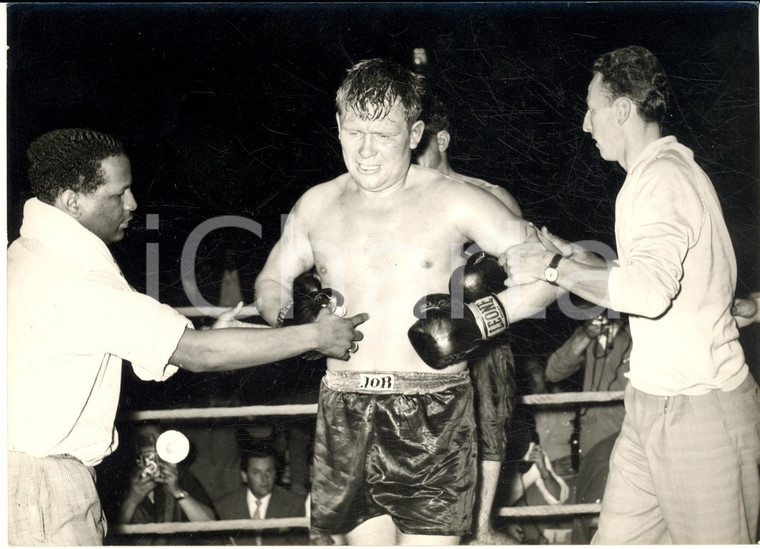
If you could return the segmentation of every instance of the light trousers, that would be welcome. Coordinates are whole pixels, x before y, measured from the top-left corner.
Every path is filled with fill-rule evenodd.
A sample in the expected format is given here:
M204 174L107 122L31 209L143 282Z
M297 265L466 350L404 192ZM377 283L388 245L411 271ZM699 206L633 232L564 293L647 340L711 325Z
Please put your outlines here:
M610 458L610 472L603 499L598 531L592 544L747 544L756 542L760 504L760 389L749 373L740 386L729 392L714 390L705 395L660 397L638 391L629 383L625 392L625 421Z

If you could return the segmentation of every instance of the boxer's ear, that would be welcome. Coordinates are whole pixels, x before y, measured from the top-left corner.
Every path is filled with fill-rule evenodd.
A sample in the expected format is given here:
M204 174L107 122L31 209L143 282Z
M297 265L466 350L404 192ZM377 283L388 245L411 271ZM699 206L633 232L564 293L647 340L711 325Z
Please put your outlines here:
M417 120L412 126L410 130L410 148L415 149L419 143L423 135L425 126L424 122L421 120Z

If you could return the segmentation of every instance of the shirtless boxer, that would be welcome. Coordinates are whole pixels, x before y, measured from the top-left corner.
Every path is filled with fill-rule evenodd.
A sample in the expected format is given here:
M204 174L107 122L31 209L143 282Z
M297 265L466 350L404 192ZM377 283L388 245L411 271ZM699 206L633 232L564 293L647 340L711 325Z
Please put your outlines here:
M493 529L491 521L491 514L501 468L506 456L508 429L515 403L514 358L509 340L504 335L482 346L478 357L473 356L469 364L474 386L478 433L479 469L480 478L478 484L477 511L474 523L474 536L470 544L495 545L517 543L514 539ZM444 174L490 192L518 217L522 216L520 207L511 194L503 188L480 179L460 174L452 169L448 156L451 141L450 122L446 107L435 95L427 94L422 115L425 127L422 139L413 155L415 164L434 169Z
M440 359L435 369L422 360L410 343L408 328L415 323L414 308L426 294L446 294L452 270L464 263L463 245L471 241L493 256L528 238L530 227L489 193L436 172L411 165L411 152L419 143L425 124L419 120L423 90L421 78L404 67L380 59L364 60L351 69L336 95L339 138L348 172L308 190L296 203L256 283L256 300L263 317L272 324L288 312L293 279L314 266L323 284L341 293L346 309L367 311L374 320L363 330L365 339L345 365L329 358L320 393L312 484L312 529L323 534L345 534L348 544L455 544L470 531L477 471L477 452L471 386L465 360L452 361L440 348L434 352ZM498 295L511 322L532 316L556 298L556 288L542 281L505 290Z

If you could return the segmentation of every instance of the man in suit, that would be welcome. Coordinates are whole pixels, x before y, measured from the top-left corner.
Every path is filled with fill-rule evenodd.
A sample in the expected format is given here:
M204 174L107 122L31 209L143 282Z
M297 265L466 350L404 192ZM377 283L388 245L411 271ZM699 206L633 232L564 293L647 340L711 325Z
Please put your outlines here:
M276 484L278 470L276 457L272 449L265 445L259 445L241 451L241 476L244 485L239 489L224 496L214 502L220 520L287 518L305 516L305 498L287 489ZM239 532L231 537L236 545L308 545L308 535L305 529L278 529Z

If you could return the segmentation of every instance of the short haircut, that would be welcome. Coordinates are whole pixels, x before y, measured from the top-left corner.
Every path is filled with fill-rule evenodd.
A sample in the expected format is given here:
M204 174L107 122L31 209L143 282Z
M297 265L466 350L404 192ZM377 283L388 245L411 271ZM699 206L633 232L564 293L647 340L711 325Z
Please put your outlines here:
M668 87L667 77L658 60L649 50L640 46L630 46L603 54L594 63L592 71L601 75L605 90L612 101L620 97L627 97L634 102L641 117L646 121L661 124L664 119L667 109Z
M336 97L336 108L342 117L349 108L362 120L376 120L386 118L397 99L401 104L409 128L420 118L424 93L424 77L396 63L382 59L376 58L361 61L351 68L338 90Z
M246 472L248 468L248 464L251 459L258 458L262 459L271 457L274 462L275 468L279 470L280 466L279 457L277 453L270 445L265 442L254 443L245 444L240 448L241 460L241 468L243 472Z
M60 194L67 189L86 194L94 193L105 181L101 161L109 157L125 154L123 146L119 141L108 135L92 130L74 128L54 130L39 137L27 148L27 157L29 161L28 177L33 194L40 200L52 205Z
M422 154L429 148L431 143L435 143L439 132L444 131L451 133L449 115L447 108L444 104L437 96L430 92L426 92L423 102L423 106L421 114L421 119L425 124L424 131L417 146L412 153L414 158Z
M450 132L450 122L448 109L438 96L431 93L427 93L424 99L421 117L425 124L425 132L429 132L435 134L445 130Z

